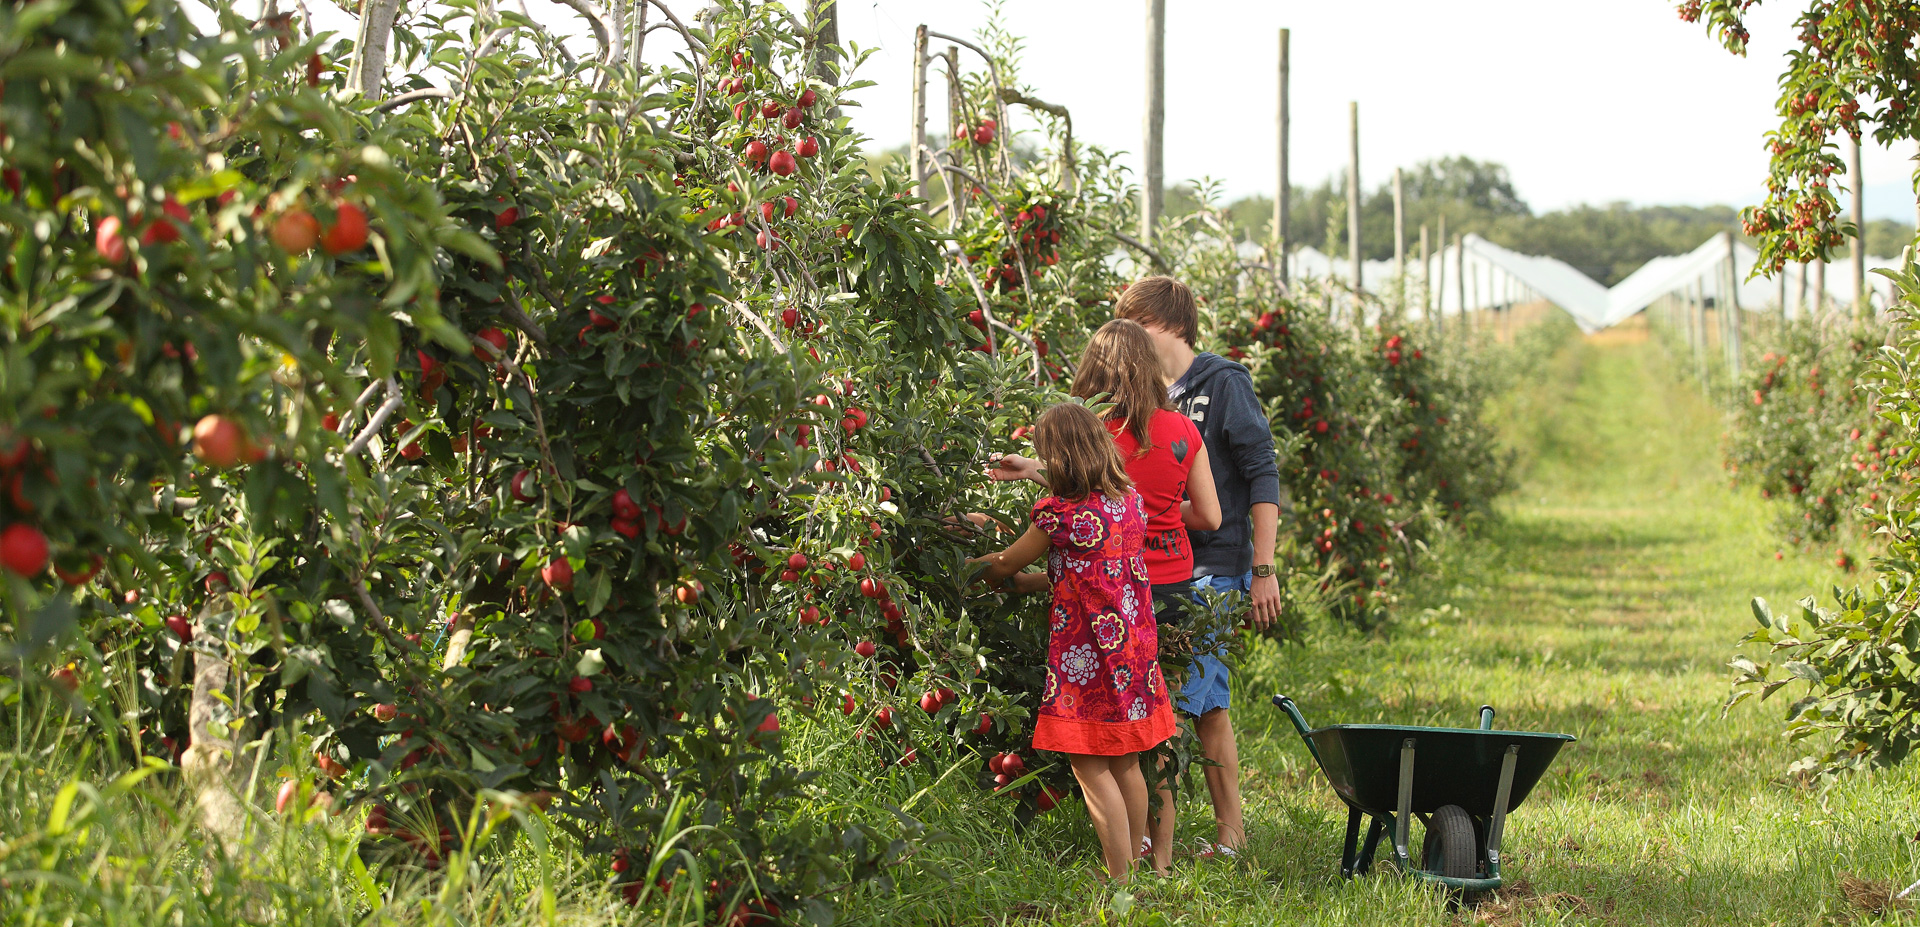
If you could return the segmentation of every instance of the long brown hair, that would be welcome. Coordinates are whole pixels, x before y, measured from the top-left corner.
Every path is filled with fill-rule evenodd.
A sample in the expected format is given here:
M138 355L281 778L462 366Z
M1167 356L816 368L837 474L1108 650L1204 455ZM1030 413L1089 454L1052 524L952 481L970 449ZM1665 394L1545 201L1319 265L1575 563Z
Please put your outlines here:
M1097 415L1079 403L1063 402L1048 409L1037 420L1033 438L1036 451L1046 463L1049 489L1060 498L1076 502L1095 493L1111 496L1122 496L1132 485L1114 442Z
M1089 399L1104 394L1114 406L1107 416L1121 418L1134 437L1140 454L1145 454L1151 445L1150 423L1155 411L1171 408L1161 366L1150 335L1139 323L1124 319L1116 319L1101 326L1090 339L1077 368L1071 391L1074 398Z

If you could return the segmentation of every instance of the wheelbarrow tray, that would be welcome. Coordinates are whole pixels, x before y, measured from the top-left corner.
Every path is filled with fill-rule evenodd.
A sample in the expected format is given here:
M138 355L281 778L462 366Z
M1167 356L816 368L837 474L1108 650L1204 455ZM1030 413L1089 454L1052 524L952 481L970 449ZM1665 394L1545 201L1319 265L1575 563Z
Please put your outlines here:
M1341 867L1343 878L1365 873L1382 838L1389 837L1394 865L1406 875L1446 885L1470 901L1477 893L1501 888L1501 844L1506 815L1526 798L1561 749L1576 738L1568 734L1493 730L1494 708L1481 706L1479 728L1444 728L1372 724L1344 724L1312 729L1290 698L1276 694L1273 704L1285 711L1334 790L1349 809ZM1438 855L1437 865L1423 848L1422 868L1414 866L1409 850L1410 824L1415 817L1425 821ZM1363 818L1371 818L1363 843L1360 837Z
M1397 809L1401 748L1408 738L1417 740L1419 771L1412 781L1411 812L1428 815L1444 805L1459 805L1475 818L1494 815L1502 763L1510 745L1519 746L1506 811L1519 807L1564 745L1575 739L1568 734L1365 724L1342 724L1320 728L1306 734L1333 789L1347 804L1377 817L1390 817Z

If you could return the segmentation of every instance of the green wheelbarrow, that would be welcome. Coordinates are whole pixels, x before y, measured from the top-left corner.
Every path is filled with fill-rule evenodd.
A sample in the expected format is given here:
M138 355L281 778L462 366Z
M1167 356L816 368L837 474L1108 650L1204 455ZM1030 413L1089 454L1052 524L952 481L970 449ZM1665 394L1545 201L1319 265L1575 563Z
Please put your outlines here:
M1344 878L1367 872L1382 836L1391 831L1394 863L1402 873L1449 886L1468 900L1502 885L1500 850L1506 815L1525 799L1564 744L1576 740L1572 735L1493 730L1494 708L1482 706L1477 730L1346 723L1313 730L1290 698L1277 694L1272 702L1286 712L1349 813L1341 869ZM1410 819L1419 816L1426 828L1419 868L1413 864L1408 849ZM1363 816L1372 819L1362 846L1359 833Z

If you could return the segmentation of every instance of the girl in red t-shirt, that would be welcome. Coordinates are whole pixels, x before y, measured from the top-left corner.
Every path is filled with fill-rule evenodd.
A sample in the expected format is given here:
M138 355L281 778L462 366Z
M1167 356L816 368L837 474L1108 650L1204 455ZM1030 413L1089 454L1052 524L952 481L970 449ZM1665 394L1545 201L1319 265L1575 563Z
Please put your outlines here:
M981 579L997 586L1043 555L1047 556L1047 578L1051 586L1050 637L1045 686L1036 712L1033 747L1067 754L1100 840L1109 875L1118 881L1129 877L1133 853L1147 836L1148 787L1137 755L1165 741L1176 729L1168 689L1158 664L1158 628L1153 614L1143 548L1146 520L1139 494L1134 491L1115 446L1093 411L1067 402L1049 410L1036 422L1035 447L1047 463L1052 492L1034 505L1032 526L1007 550L978 559L988 565Z

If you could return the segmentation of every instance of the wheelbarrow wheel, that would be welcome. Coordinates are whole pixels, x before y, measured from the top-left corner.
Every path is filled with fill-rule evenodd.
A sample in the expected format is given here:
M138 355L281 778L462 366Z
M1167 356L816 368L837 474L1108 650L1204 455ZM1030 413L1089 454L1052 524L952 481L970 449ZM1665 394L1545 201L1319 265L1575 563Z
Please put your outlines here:
M1422 867L1427 873L1454 878L1473 878L1479 875L1480 854L1475 825L1470 815L1459 805L1446 805L1436 810L1430 817L1422 847ZM1471 904L1477 900L1476 893L1462 893L1461 902Z

